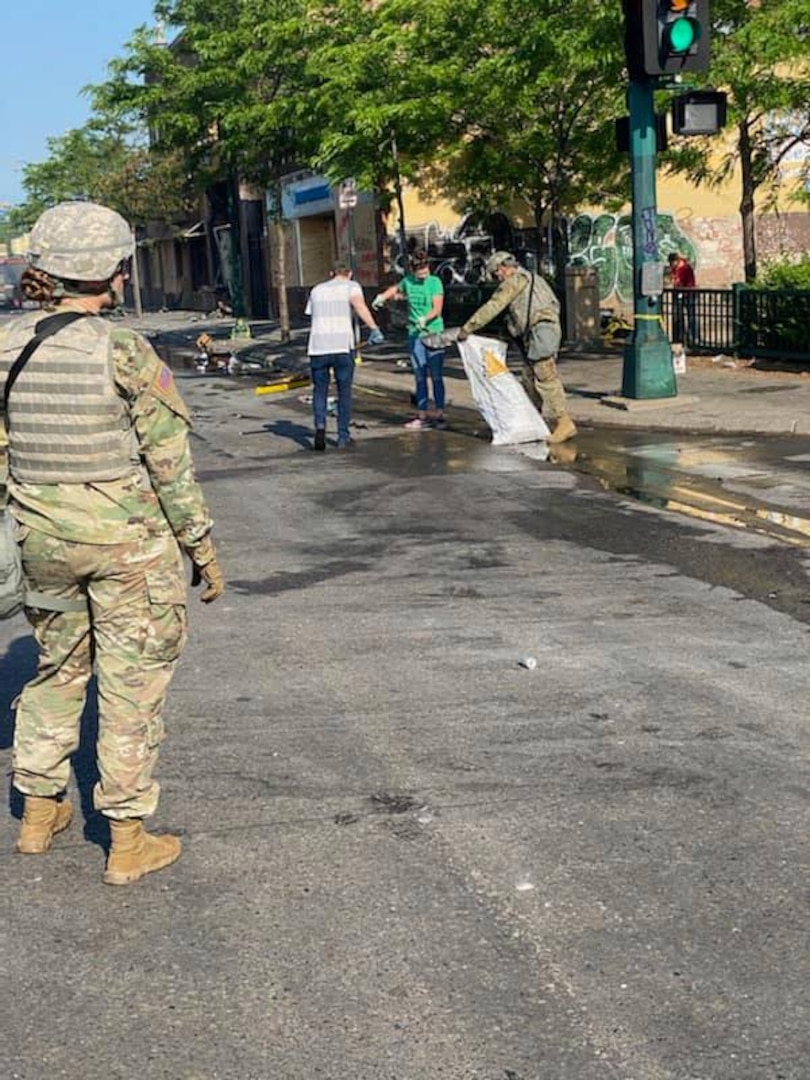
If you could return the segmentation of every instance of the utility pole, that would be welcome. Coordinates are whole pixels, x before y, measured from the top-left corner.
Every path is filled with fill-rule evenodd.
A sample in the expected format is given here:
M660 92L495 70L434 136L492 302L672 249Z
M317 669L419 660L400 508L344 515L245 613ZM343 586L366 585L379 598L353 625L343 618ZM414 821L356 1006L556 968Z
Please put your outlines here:
M142 318L143 312L141 290L141 282L136 231L134 227L132 230L133 254L132 263L132 280L133 298L135 313L138 319Z
M398 150L395 132L392 129L390 138L394 172L394 186L398 212L398 224L400 255L402 262L403 273L407 273L408 269L407 260L407 237L401 179L399 164Z

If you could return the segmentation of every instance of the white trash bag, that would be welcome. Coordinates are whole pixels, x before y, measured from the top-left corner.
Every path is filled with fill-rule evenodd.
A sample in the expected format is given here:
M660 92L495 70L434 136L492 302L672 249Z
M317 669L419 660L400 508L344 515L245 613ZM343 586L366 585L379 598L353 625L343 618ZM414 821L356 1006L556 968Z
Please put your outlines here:
M457 343L476 406L492 431L492 445L510 445L547 440L551 433L519 381L508 369L506 362L507 344L488 337L472 335L464 341Z

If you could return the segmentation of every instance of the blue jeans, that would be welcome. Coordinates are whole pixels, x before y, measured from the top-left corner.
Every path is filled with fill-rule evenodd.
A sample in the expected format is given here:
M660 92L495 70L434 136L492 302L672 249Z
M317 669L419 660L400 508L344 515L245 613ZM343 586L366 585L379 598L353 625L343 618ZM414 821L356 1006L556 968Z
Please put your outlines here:
M415 392L417 410L424 413L428 407L428 372L432 383L434 404L439 412L443 412L445 405L445 391L443 379L443 367L445 352L443 348L429 349L420 337L412 336L409 340L410 357L416 383Z
M352 393L352 385L355 366L354 357L349 353L324 354L309 357L313 390L313 406L315 429L326 429L327 403L330 375L333 370L337 389L338 443L348 442L350 438L349 428L351 417Z

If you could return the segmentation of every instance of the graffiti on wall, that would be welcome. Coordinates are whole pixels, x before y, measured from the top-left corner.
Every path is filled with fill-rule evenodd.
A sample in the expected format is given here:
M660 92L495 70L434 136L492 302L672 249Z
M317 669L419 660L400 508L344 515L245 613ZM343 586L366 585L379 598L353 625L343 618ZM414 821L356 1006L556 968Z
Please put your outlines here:
M582 213L571 221L569 233L569 261L571 265L588 266L597 270L600 302L615 301L627 304L633 301L632 258L632 224L630 215L604 212L595 214ZM687 256L693 267L697 267L697 253L693 244L680 228L673 213L657 213L656 226L659 259L665 262L670 252L679 252Z

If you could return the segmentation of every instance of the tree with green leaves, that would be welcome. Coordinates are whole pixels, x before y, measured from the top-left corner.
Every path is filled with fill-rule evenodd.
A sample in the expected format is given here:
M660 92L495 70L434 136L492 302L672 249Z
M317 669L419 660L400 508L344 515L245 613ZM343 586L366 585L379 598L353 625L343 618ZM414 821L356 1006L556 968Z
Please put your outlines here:
M156 16L178 32L170 46L143 27L133 37L126 56L111 65L108 82L94 88L94 102L101 111L125 118L136 117L148 126L155 150L181 155L198 192L223 179L231 192L233 236L238 239L234 193L241 179L276 188L282 175L309 163L316 145L314 127L306 106L306 0L163 0L155 5ZM288 329L288 320L282 311L282 325ZM283 303L286 295L283 287L278 292Z
M106 122L97 117L85 126L47 140L48 157L43 161L26 165L23 171L23 186L27 199L10 214L15 228L27 230L44 210L64 200L87 199L102 203L115 209L134 225L143 225L151 218L170 218L183 212L185 205L185 175L176 156L158 155L138 140L132 128Z
M731 136L723 146L722 136L682 139L665 159L669 171L685 173L695 185L725 186L740 167L740 200L745 278L752 283L757 275L755 213L772 210L780 196L806 198L806 190L798 176L786 180L784 164L800 151L805 157L804 180L810 179L810 21L805 0L712 0L712 53L710 70L705 80L728 94L728 129ZM792 192L785 185L794 183Z
M555 224L582 202L600 202L626 194L627 161L616 153L612 121L621 109L622 29L618 4L594 7L586 0L538 0L516 26L514 5L498 0L302 0L160 0L155 14L179 32L170 48L143 27L134 37L126 57L112 65L110 80L95 90L95 103L102 112L148 123L156 149L180 153L201 190L217 177L237 175L275 187L284 173L306 166L321 168L334 183L352 175L386 208L403 180L450 199L461 210L507 209L522 199L531 207L538 234L549 219Z
M488 5L486 18L478 26L476 57L467 76L463 111L456 113L457 149L449 161L445 190L456 193L456 202L483 210L521 200L531 208L540 251L545 224L551 224L558 250L549 253L561 272L567 260L562 219L584 204L599 204L626 200L628 187L628 159L616 150L614 120L624 109L622 77L623 58L621 17L616 5L594 6L586 1L572 0L564 5L551 1L532 7L529 26L522 22L519 35L515 33L514 6L504 3Z
M336 0L322 7L324 32L320 40L311 40L310 65L320 72L318 116L323 127L318 160L333 177L350 172L378 190L397 178L390 134L395 134L401 174L422 189L448 198L459 209L487 212L523 200L531 207L537 229L548 219L557 220L583 202L627 197L627 162L615 150L613 119L622 109L622 27L619 5L594 5L586 0L543 0L522 11L518 23L514 5L503 0L389 0L374 7L359 0Z
M128 55L110 65L110 80L94 89L94 102L103 110L126 116L136 115L148 123L154 146L183 151L201 187L220 177L223 168L237 169L241 178L266 184L278 171L310 156L312 136L302 99L305 59L303 29L306 0L160 0L155 5L156 17L178 31L170 46L143 27L130 41Z

